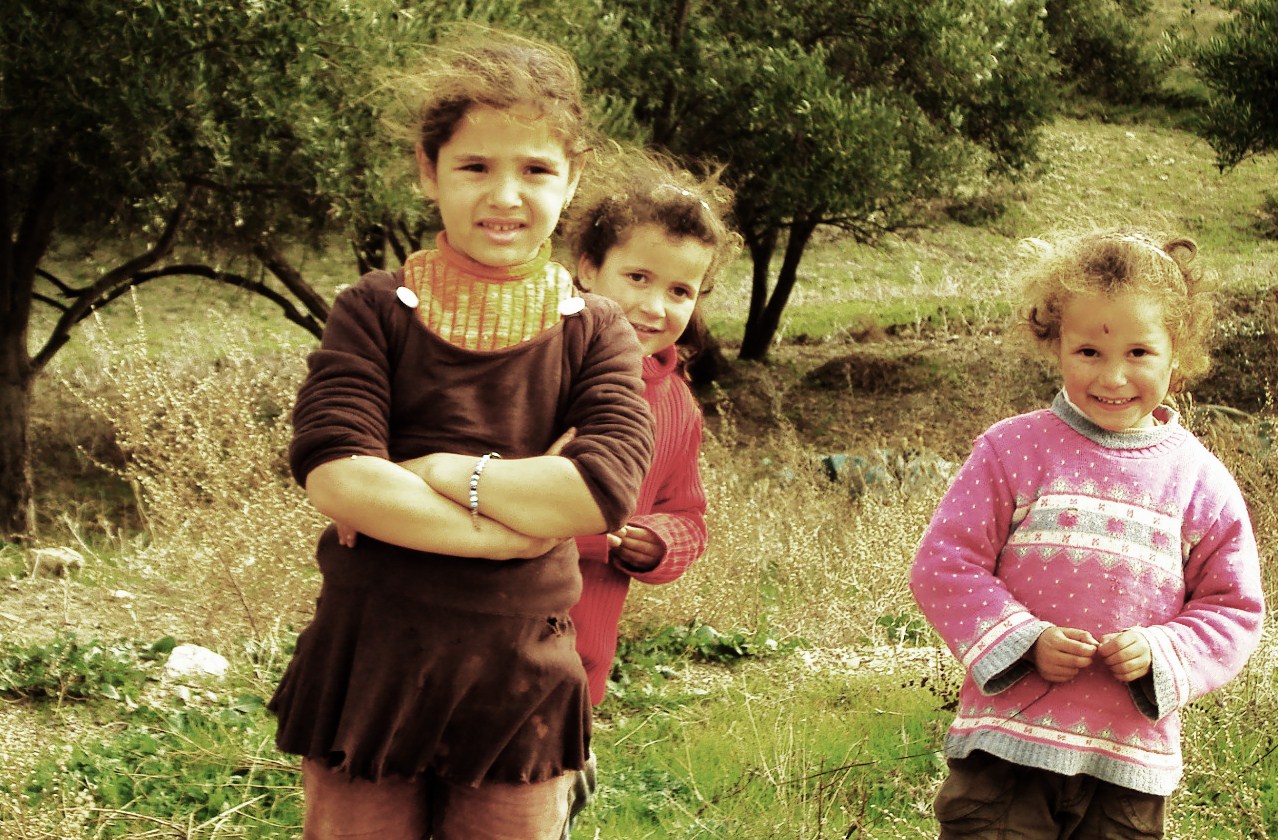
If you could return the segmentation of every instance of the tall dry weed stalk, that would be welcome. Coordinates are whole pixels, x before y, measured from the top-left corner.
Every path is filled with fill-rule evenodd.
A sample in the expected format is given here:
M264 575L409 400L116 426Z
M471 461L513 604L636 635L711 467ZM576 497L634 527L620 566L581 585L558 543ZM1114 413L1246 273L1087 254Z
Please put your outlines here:
M261 637L277 619L300 619L309 608L316 590L311 557L319 518L288 474L285 456L291 433L289 413L303 370L303 353L297 348L259 353L246 328L212 315L206 322L186 327L186 345L200 350L172 356L150 340L142 313L136 306L132 332L118 337L98 322L84 332L96 366L77 369L66 378L66 385L87 407L109 423L123 458L123 466L105 466L133 485L149 541L123 562L152 579L161 579L211 634Z

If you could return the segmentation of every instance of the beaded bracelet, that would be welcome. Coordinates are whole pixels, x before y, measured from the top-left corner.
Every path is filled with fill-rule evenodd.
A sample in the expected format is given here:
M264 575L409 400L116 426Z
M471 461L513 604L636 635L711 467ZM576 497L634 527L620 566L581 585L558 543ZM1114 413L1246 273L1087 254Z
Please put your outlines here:
M494 452L489 452L480 457L473 468L469 483L469 508L474 529L479 531L479 504L478 487L480 476L491 458L501 458L501 454Z

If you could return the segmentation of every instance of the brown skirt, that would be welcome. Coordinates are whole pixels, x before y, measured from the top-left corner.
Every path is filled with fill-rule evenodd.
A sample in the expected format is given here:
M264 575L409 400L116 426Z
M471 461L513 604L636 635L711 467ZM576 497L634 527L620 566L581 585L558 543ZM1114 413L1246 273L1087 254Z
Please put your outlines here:
M567 613L536 618L478 613L433 605L380 589L336 585L325 581L314 620L299 637L295 653L269 706L278 716L277 746L283 751L318 760L353 776L375 781L387 776L410 778L429 773L457 784L476 785L484 781L542 782L584 766L589 747L590 705L584 671L575 649L575 631Z

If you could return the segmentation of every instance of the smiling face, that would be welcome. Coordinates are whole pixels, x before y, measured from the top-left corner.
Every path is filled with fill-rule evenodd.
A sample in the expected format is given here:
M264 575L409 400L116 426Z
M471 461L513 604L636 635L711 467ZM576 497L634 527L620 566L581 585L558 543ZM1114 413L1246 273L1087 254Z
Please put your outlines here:
M420 145L417 152L423 188L427 195L438 204L449 242L454 249L482 264L495 267L519 265L533 258L554 230L562 210L574 193L578 174L568 158L564 141L531 109L519 107L504 110L480 105L472 106L458 122L450 138L440 146L436 162L431 162Z
M1065 390L1070 400L1094 423L1110 432L1155 426L1152 413L1167 395L1176 361L1171 337L1165 325L1163 305L1154 297L1137 293L1115 295L1087 294L1074 297L1063 308L1058 352Z
M635 329L645 354L654 354L674 344L683 333L695 309L702 282L714 256L713 248L693 238L668 236L664 228L657 224L642 224L634 228L606 253L602 265L596 266L586 256L580 259L578 281L585 290L610 298L618 303Z

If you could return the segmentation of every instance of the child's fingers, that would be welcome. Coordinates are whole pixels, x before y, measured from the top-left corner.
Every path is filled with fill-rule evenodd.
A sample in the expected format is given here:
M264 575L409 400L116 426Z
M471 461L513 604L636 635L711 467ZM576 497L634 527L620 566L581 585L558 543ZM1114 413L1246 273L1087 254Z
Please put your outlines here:
M1142 652L1130 657L1118 656L1116 662L1111 663L1106 660L1112 674L1121 682L1131 682L1144 676L1150 671L1152 663L1150 658Z
M354 548L358 531L341 523L334 523L336 527L339 544L348 548Z
M1076 628L1058 628L1062 633L1064 637L1072 641L1077 642L1094 650L1099 644L1088 630Z

